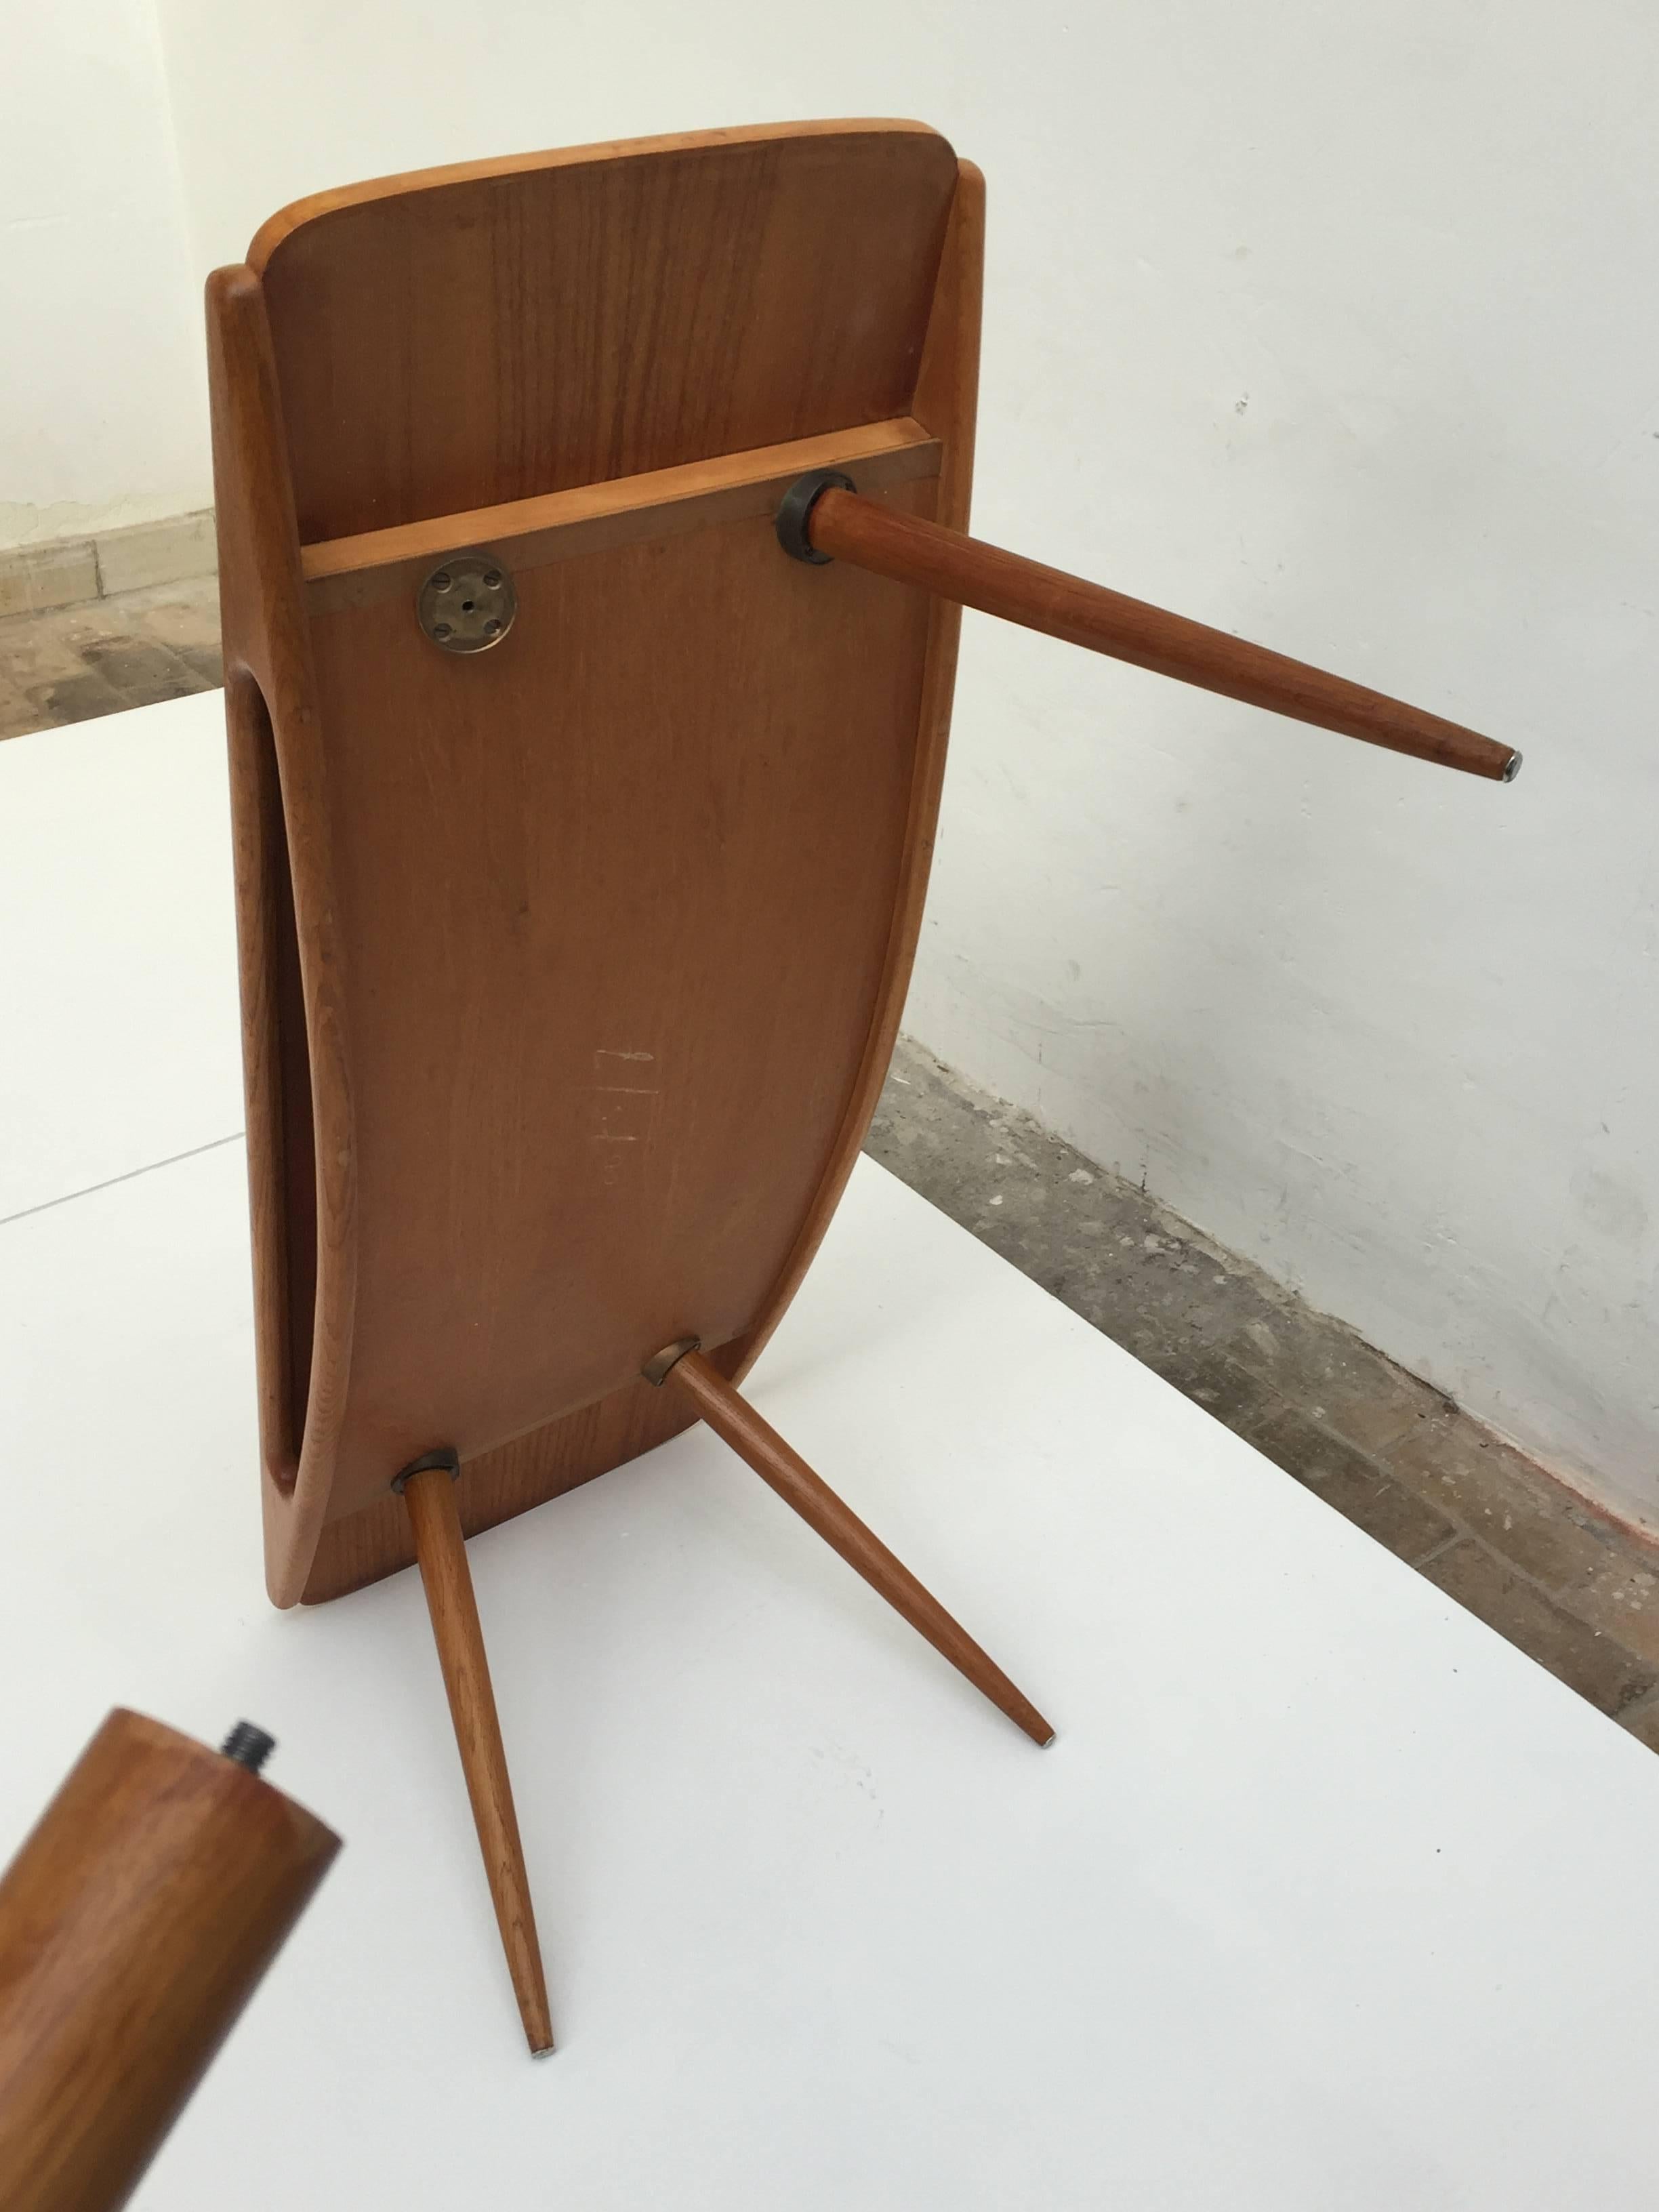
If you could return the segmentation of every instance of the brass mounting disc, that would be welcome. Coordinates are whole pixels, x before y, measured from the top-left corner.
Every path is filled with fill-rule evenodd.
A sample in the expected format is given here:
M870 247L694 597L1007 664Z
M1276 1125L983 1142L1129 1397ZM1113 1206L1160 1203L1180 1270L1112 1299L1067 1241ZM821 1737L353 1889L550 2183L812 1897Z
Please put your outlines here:
M417 596L416 612L422 629L442 650L461 653L477 653L498 644L511 627L516 612L516 595L510 575L499 562L487 553L463 552L452 556L426 578Z

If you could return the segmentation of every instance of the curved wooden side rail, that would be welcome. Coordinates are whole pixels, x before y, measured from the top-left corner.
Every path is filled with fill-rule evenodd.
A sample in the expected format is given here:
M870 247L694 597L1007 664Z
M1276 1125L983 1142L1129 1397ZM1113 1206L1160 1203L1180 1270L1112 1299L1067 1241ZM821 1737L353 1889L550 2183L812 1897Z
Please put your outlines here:
M340 1838L255 1771L270 1741L243 1723L219 1753L138 1713L116 1709L99 1729L0 1881L0 2200L9 2212L108 2212L125 2203L332 1862Z
M1521 769L1521 753L1479 732L1261 647L978 540L927 519L903 514L836 481L794 486L780 513L780 536L799 558L840 560L947 599L1211 691L1382 747L1491 780L1510 782ZM791 543L787 526L792 502L805 543Z
M291 483L282 464L283 413L266 307L258 282L245 267L216 270L207 283L208 347L237 902L265 1548L270 1595L282 1606L297 1601L326 1515L351 1363L357 1279L356 1157L344 956L327 802L329 782Z

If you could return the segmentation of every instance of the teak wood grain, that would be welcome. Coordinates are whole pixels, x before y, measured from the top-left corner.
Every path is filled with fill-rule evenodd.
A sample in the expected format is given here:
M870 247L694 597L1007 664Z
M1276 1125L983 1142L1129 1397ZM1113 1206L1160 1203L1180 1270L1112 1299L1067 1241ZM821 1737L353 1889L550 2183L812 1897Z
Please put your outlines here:
M331 765L338 924L364 988L349 993L357 1150L358 1279L350 1390L332 1492L339 1507L367 1503L436 1436L471 1455L622 1386L689 1312L710 1343L725 1344L752 1326L816 1191L877 1006L911 782L927 617L924 603L849 568L826 580L781 559L766 516L531 569L518 576L519 616L502 647L474 659L436 653L398 599L313 619L313 639L325 723L396 732L395 746L349 746ZM649 651L609 643L617 608L650 609ZM895 501L927 501L932 485L909 484Z
M769 510L799 451L889 471L878 495L908 514L965 523L978 343L981 180L936 135L915 125L857 124L716 134L416 174L303 203L265 227L246 268L217 272L209 294L242 969L269 1583L277 1602L330 1597L410 1562L410 1531L386 1484L435 1440L459 1446L462 1528L484 1527L618 1462L685 1424L635 1379L653 1346L690 1327L735 1377L775 1326L828 1223L879 1091L913 957L939 793L958 612L852 570L811 575L780 554ZM410 586L454 532L521 547L514 626L486 655L446 656L419 631Z
M331 1863L340 1841L325 1825L246 1768L145 1717L119 1709L107 1717L0 1880L0 2201L9 2212L106 2212L125 2203Z
M1261 647L917 517L898 514L871 497L831 486L819 495L810 510L809 535L812 549L897 581L1176 679L1392 750L1495 781L1512 781L1521 761L1514 749L1466 727Z
M946 142L917 125L877 122L798 125L585 149L404 176L300 203L264 227L248 257L270 301L301 537L308 542L493 505L908 413L957 169Z
M763 1417L696 1349L684 1353L668 1370L663 1387L683 1395L708 1425L804 1521L979 1691L1040 1747L1050 1743L1055 1732L1048 1723L963 1628Z
M858 1067L815 1196L760 1319L731 1357L713 1355L720 1370L739 1381L757 1358L801 1283L850 1177L890 1063L919 939L933 848L953 701L961 620L960 606L944 598L929 602L915 767L879 986ZM983 281L985 184L977 167L961 161L911 411L942 446L933 519L947 526L964 530L969 516L977 411Z

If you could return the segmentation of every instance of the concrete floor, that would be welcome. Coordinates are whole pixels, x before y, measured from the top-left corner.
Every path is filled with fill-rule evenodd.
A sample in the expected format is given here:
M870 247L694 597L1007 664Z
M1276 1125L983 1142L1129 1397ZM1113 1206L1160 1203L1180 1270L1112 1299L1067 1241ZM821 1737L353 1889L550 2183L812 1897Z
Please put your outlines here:
M933 1202L1252 1443L1293 1476L1644 1742L1659 1750L1659 1549L1601 1515L1481 1425L1330 1318L1288 1295L1250 1262L1224 1249L1006 1104L975 1089L914 1042L901 1042L866 1149ZM211 577L0 621L0 738L216 686L220 681L216 584Z

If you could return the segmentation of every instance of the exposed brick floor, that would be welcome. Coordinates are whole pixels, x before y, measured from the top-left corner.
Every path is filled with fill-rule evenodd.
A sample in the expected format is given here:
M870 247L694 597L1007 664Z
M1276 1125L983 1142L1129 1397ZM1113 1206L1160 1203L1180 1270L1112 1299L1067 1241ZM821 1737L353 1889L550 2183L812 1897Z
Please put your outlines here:
M155 586L62 609L0 618L0 739L216 687L222 682L216 578Z
M1315 1312L1256 1269L908 1042L901 1044L866 1149L929 1200L1262 1450L1298 1480L1653 1748L1659 1751L1659 1551L1596 1513L1498 1437L1331 1318ZM0 738L210 688L221 682L216 583L210 577L0 622Z

